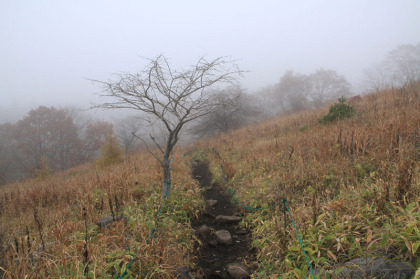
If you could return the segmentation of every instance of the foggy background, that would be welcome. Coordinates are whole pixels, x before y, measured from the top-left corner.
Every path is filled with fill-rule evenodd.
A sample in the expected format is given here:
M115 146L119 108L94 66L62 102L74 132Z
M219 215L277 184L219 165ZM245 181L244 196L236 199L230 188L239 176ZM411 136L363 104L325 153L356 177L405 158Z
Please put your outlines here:
M241 81L242 87L251 93L278 81L288 68L307 75L320 68L332 69L345 76L356 91L364 69L381 60L387 52L402 44L417 44L420 39L420 1L411 0L385 1L165 1L44 1L1 0L0 6L0 123L16 121L30 110L41 105L51 106L74 105L89 108L91 101L97 101L98 86L85 79L105 80L112 77L112 73L133 72L142 68L144 61L141 57L153 58L162 53L169 58L174 68L192 64L202 55L211 59L221 56L229 56L233 59L237 59L241 69L249 71Z

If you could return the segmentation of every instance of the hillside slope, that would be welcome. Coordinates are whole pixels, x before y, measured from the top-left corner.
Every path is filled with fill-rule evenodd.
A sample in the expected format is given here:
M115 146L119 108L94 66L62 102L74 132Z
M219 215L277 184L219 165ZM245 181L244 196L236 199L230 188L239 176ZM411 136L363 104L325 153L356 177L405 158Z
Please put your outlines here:
M122 274L128 264L136 254L135 260L125 275L137 278L171 278L175 275L177 267L190 264L194 241L190 220L198 215L204 205L197 182L191 178L189 163L177 154L174 159L172 193L161 210L162 201L160 192L161 178L160 167L151 155L143 153L126 158L124 163L97 170L94 164L88 164L64 172L51 175L44 179L34 179L9 185L0 189L0 265L6 278L115 278ZM102 229L96 224L99 219L108 216L112 218L121 215L128 217L127 222L122 220ZM160 209L159 222L155 222Z
M266 207L279 202L286 197L312 265L317 268L332 269L351 259L367 255L372 251L381 251L389 257L408 261L419 268L420 222L420 179L419 175L420 143L420 86L389 90L365 96L353 104L357 112L353 117L322 125L318 120L326 114L328 110L308 112L278 118L256 126L246 128L200 143L200 148L209 151L216 181L222 184L227 177L229 187L237 200L244 205L256 208ZM258 251L259 278L306 278L309 267L301 250L298 239L289 218L286 218L286 229L284 229L283 206L273 209L247 212L245 224L253 230L253 245Z
M196 158L209 160L214 177L214 183L231 190L237 200L244 205L256 208L266 207L286 199L313 267L332 269L351 259L366 255L369 251L383 249L389 257L397 257L419 268L420 238L420 179L419 175L420 99L420 86L413 88L394 89L365 96L354 104L357 113L352 117L327 124L320 124L317 120L326 114L328 110L305 112L275 119L177 149L173 162L172 194L163 207L160 193L161 177L160 167L148 153L141 153L126 158L124 163L100 169L91 164L85 165L41 179L35 179L9 185L0 189L0 273L7 278L82 278L114 278L122 274L130 261L136 258L126 274L127 278L173 278L178 267L187 266L194 270L193 249L197 239L190 224L204 209L204 203L198 183L191 178L190 154ZM289 217L285 219L282 205L270 209L250 211L244 208L242 225L247 226L252 233L252 244L258 253L254 278L306 278L308 267ZM103 230L95 224L101 217L125 215L128 221L121 220Z

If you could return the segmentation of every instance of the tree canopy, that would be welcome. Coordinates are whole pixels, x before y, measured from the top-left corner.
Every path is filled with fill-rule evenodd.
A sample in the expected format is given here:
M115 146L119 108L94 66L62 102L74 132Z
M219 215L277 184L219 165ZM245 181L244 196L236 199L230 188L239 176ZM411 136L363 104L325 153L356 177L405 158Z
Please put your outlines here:
M159 123L163 125L165 132L165 138L163 142L150 133L150 138L155 143L156 150L149 150L162 166L163 172L162 195L168 192L171 179L171 173L170 169L172 152L179 139L181 130L185 125L218 109L218 100L213 93L222 87L232 83L242 74L235 62L222 57L211 60L200 58L195 64L179 70L173 69L170 65L169 60L162 54L153 59L148 59L145 67L137 73L126 73L118 74L114 80L102 81L94 80L104 88L100 95L107 98L106 102L94 106L107 109L132 109L143 112L146 120L151 127Z

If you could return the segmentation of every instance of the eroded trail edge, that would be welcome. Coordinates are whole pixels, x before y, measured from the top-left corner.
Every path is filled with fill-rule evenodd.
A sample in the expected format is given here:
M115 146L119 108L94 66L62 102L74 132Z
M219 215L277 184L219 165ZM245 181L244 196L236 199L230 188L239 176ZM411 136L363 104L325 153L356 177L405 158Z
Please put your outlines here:
M198 260L197 264L198 268L196 276L199 278L232 278L236 279L243 278L249 278L252 268L249 264L255 261L255 256L251 251L249 231L239 225L239 223L242 219L241 211L231 200L231 196L222 189L220 185L211 184L212 176L207 162L197 161L193 161L192 174L193 178L199 181L200 185L204 190L203 195L206 201L206 209L199 219L195 220L192 225L195 230L198 237L202 243L202 246L197 243L196 256Z

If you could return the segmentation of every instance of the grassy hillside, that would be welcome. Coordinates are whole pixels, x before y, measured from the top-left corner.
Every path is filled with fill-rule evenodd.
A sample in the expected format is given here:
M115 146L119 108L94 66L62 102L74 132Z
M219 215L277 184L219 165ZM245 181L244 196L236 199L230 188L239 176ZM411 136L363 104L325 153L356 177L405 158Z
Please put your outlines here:
M420 144L420 87L395 89L365 96L354 104L356 113L353 117L324 125L317 121L329 111L314 111L282 117L253 127L249 127L199 144L202 148L213 152L211 159L218 183L224 183L222 168L229 181L229 185L238 200L245 205L257 208L271 205L286 197L304 244L314 267L332 268L351 259L365 255L370 251L382 248L391 256L412 262L418 268L420 264L420 178L419 174ZM275 210L251 211L246 214L245 224L253 230L253 245L258 252L260 278L306 278L308 267L289 218L285 233L282 207Z
M195 217L204 206L197 184L190 176L190 168L180 156L174 157L172 195L161 212L158 231L149 241L150 246L145 243L149 236L161 203L160 187L161 183L160 169L153 157L146 154L140 154L126 159L124 163L96 171L93 164L82 166L65 172L52 175L43 180L29 180L1 188L0 201L0 256L0 266L6 270L6 278L83 278L85 273L90 278L112 278L120 274L135 253L140 253L128 272L136 278L171 278L176 267L192 263L189 254L193 245L192 230L189 224L191 218ZM121 221L105 230L100 231L95 222L102 217L112 215L110 203L115 215L123 215L129 218L128 222ZM87 255L85 251L86 233L87 231ZM86 225L85 227L84 208L86 212ZM84 271L88 262L88 270Z
M329 110L308 112L282 117L178 149L173 162L172 194L162 211L157 232L154 237L148 238L161 204L161 175L159 166L149 154L140 154L127 158L124 163L97 170L92 163L49 176L43 180L29 180L0 188L0 265L5 271L6 278L44 278L48 277L71 278L110 278L119 275L138 251L138 256L127 273L135 278L172 278L177 267L193 265L192 251L195 237L189 222L203 210L204 204L196 181L191 178L189 158L182 155L193 150L196 157L209 159L217 184L226 185L224 175L237 199L246 205L254 207L268 206L286 197L298 229L313 266L329 268L382 247L392 255L411 262L419 268L420 210L419 144L420 130L420 86L416 88L395 89L366 96L354 104L357 113L352 117L323 125L317 121ZM285 231L282 207L266 210L245 212L244 224L252 230L253 246L258 251L258 278L305 278L308 268L289 219ZM102 217L112 215L111 207L114 215L123 215L129 218L128 222L121 221L104 230L98 228L96 221Z

